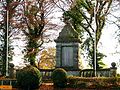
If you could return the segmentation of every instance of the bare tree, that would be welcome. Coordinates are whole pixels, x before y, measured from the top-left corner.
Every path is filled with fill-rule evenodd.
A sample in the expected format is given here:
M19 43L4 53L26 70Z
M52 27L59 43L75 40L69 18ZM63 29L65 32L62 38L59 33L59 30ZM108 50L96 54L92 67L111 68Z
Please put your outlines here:
M55 30L56 26L56 24L52 23L51 20L53 17L52 15L54 14L56 5L50 0L29 0L31 1L25 0L27 1L23 0L25 1L21 2L21 7L20 7L22 11L21 13L20 22L15 25L19 27L17 28L20 28L26 37L26 47L24 51L26 51L23 53L27 54L25 56L26 60L30 62L30 64L36 66L35 64L36 58L37 55L40 49L40 48L43 44L43 43L47 41L48 43L50 40L51 39L47 37L50 35L45 33L53 29ZM56 0L55 2L57 2Z

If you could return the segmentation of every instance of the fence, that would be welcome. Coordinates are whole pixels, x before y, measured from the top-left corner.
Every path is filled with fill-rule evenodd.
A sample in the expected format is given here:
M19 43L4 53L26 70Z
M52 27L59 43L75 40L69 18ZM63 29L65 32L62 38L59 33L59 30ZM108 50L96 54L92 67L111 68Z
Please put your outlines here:
M43 82L51 81L51 79L52 73L54 69L39 69L42 75L42 78Z
M109 68L105 69L102 69L96 70L96 77L114 77L118 74L116 74L117 68ZM80 77L94 77L95 75L95 70L91 69L83 69L85 70L81 70L80 73Z
M79 71L74 70L76 71L72 70L68 71L70 70L67 70L68 75L78 76L83 77L95 77L95 71L92 69L84 69ZM115 77L116 76L116 72L117 68L108 68L104 69L100 69L96 71L96 77ZM43 81L51 81L51 79L52 73L54 69L40 69L40 71L42 75Z

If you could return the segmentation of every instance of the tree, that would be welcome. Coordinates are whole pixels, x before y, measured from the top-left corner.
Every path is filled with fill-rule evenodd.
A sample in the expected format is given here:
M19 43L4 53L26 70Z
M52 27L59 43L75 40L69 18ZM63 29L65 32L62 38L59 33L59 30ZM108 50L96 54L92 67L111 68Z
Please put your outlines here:
M48 49L41 51L43 52L39 55L41 56L38 62L38 68L43 69L54 69L55 67L55 55L56 51L55 48L48 48Z
M22 7L23 5L22 11L23 9L22 13L23 11L21 18L21 22L19 24L20 27L24 33L26 37L27 42L26 43L26 49L24 50L26 55L25 54L25 59L30 62L31 65L36 66L35 62L36 60L36 55L37 57L39 50L40 52L40 48L45 41L49 42L49 38L46 38L50 35L46 35L45 32L47 32L47 31L52 29L56 27L56 25L50 22L51 18L52 20L51 13L52 15L55 8L55 4L50 0L33 0L29 1L25 0L27 1L23 2Z

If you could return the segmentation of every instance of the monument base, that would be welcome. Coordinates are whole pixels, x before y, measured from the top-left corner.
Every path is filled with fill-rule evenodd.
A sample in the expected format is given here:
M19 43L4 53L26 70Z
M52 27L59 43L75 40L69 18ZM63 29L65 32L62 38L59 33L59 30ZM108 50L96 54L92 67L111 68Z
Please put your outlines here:
M67 71L67 75L70 76L80 76L80 70L76 71Z
M80 76L80 71L82 70L78 68L68 67L55 67L58 68L62 68L67 71L67 75L70 76Z

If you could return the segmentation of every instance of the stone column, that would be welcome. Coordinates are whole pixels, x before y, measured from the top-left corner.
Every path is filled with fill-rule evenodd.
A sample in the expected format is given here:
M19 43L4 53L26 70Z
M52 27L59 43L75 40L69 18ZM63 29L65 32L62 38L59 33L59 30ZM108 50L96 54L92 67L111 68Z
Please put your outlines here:
M61 45L58 43L56 46L56 67L60 67L61 65L61 52L60 54L61 50Z

